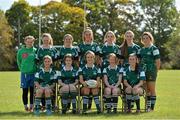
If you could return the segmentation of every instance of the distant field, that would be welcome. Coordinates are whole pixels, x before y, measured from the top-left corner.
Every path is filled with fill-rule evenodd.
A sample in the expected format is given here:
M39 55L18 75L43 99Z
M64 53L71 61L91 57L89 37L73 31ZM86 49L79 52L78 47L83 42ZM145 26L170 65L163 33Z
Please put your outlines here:
M39 117L36 117L32 114L24 112L24 111L21 99L21 90L19 84L19 72L0 72L0 119L38 119L36 118L45 119L54 119L67 120L71 119L84 120L84 119L89 120L93 119L94 120L100 119L104 120L104 119L108 120L123 119L180 119L180 70L161 70L163 71L159 71L158 75L157 86L157 102L155 111L150 113L144 113L137 115L134 114L130 115L125 114L120 112L118 114L114 114L106 115L105 113L100 115L96 115L95 113L91 113L87 115L73 115L71 114L61 115L58 113L56 113L49 117L45 116L44 114Z

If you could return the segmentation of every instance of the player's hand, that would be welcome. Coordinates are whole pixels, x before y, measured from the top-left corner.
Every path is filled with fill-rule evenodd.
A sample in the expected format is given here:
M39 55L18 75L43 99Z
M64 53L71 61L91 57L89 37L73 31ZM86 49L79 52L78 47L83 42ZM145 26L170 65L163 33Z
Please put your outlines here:
M82 83L84 87L88 87L87 86L86 82L84 82Z

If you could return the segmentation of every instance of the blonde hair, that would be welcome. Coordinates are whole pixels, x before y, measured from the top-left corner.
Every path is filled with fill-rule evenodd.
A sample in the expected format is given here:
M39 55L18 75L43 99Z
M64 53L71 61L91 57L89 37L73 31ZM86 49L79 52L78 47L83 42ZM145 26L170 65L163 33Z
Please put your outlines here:
M48 55L45 55L43 58L43 62L46 58L47 59L51 60L51 64L52 62L52 57Z
M142 35L141 39L141 43L144 44L143 40L143 36L146 35L150 38L152 45L154 42L154 38L150 32L144 32Z
M93 30L92 32L91 28L87 27L83 32L82 36L83 42L85 39L85 34L86 32L90 32L92 41L94 40Z
M125 32L124 37L125 39L126 34L130 33L130 35L131 33L133 38L134 38L134 34L133 31L129 30Z
M33 39L31 40L35 41L35 38L33 36L29 35L30 36L26 36L24 40L26 41L28 39Z
M72 41L74 40L72 35L70 34L65 34L63 38L64 42L65 41L66 37L70 37Z
M53 41L52 37L50 33L43 33L42 38L43 40L44 37L48 37L50 41L49 44L50 45L54 46L53 45Z
M113 44L114 43L116 43L116 37L113 31L110 31L106 32L106 33L104 37L104 44L106 42L108 34L112 34L114 38Z

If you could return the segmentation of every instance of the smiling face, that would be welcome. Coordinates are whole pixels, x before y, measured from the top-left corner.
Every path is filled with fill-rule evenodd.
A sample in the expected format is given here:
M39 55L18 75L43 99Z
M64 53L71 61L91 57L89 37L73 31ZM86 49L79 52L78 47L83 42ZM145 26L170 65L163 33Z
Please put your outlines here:
M151 40L150 36L146 35L143 35L142 40L142 44L143 42L144 46L150 46L152 44L152 40Z
M94 64L95 55L91 53L87 53L86 56L86 60L87 64Z
M109 58L109 64L112 65L116 65L116 56L114 55L110 55Z
M106 42L109 44L113 44L115 42L115 38L113 34L109 32L106 36Z
M50 67L52 63L52 59L48 58L50 57L45 57L44 60L44 67L46 68L50 68Z
M71 36L66 36L64 39L64 45L65 47L70 46L72 46L72 42L73 40Z
M50 38L48 36L44 36L42 39L43 45L44 45L48 46L50 43Z
M66 57L65 60L65 65L67 66L71 66L72 64L72 58L70 57Z
M84 34L84 42L88 44L92 42L92 33L89 31L85 31Z
M127 42L127 44L132 44L133 42L134 34L132 32L128 31L125 33L125 39Z
M137 62L137 57L135 56L129 56L129 63L131 66L135 66L138 61Z
M34 39L29 38L25 40L25 44L27 48L31 48L32 47L34 43Z

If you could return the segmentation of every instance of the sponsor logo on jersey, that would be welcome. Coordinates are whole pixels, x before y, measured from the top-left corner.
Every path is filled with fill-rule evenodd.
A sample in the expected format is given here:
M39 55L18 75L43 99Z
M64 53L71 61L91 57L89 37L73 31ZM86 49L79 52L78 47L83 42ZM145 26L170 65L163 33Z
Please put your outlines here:
M22 56L23 60L24 59L28 57L28 53L23 53Z

